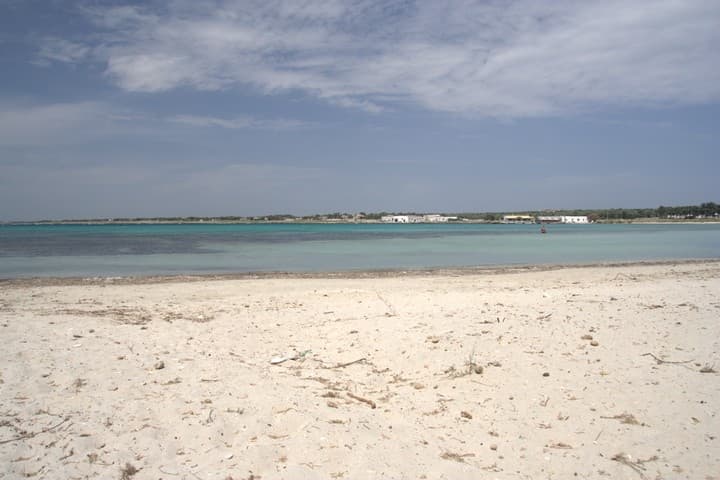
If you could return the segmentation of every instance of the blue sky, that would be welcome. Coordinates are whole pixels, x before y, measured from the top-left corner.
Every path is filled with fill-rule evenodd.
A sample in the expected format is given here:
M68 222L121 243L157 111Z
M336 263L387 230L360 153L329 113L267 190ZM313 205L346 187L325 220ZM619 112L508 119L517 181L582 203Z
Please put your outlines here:
M311 0L217 1L173 0L159 2L0 0L0 220L141 216L301 214L341 211L511 211L529 209L639 207L716 202L720 175L720 1L443 1Z

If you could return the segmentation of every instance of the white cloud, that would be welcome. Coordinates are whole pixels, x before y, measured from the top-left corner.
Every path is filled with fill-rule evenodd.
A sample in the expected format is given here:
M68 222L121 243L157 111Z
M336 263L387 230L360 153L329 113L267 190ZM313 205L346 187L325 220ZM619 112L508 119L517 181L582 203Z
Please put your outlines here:
M185 0L175 0L159 12L133 7L94 8L86 10L103 34L103 43L83 46L72 44L44 53L45 58L71 62L83 57L89 47L107 62L106 74L124 90L154 92L186 86L204 90L250 87L266 93L298 90L338 105L378 112L408 103L435 110L487 116L520 117L570 113L605 106L693 104L720 100L720 3L713 0L602 1L594 2L516 0L507 2L452 0L430 2L302 0L242 1L218 0L209 4Z
M103 105L93 102L81 102L79 103L61 103L41 105L0 105L0 146L44 145L49 144L59 144L76 141L79 136L85 138L93 132L98 132L106 123L105 109Z
M40 62L56 61L72 63L81 61L88 57L91 52L91 48L82 44L54 37L44 39L41 43L38 55Z
M230 118L185 114L168 117L160 117L142 112L129 110L112 104L96 102L61 103L41 104L12 103L0 103L0 147L46 146L80 144L93 140L118 138L127 135L152 137L174 135L171 124L181 124L195 127L279 131L300 130L318 127L317 123L285 118L259 118L251 116L237 116Z
M286 130L306 128L312 126L312 123L289 119L260 119L248 116L242 117L235 117L229 119L209 116L187 115L177 115L166 119L171 122L200 127L218 127L228 129L246 129L269 130Z
M347 95L321 95L322 98L331 103L343 107L354 108L366 111L372 113L379 113L388 109L376 103L365 99L357 99Z
M239 189L250 190L259 193L294 186L303 182L318 182L328 177L328 172L322 169L310 167L300 167L284 165L274 165L254 163L235 163L201 170L194 170L187 173L184 177L178 178L177 185L181 188L197 189L206 187L219 191L231 193Z

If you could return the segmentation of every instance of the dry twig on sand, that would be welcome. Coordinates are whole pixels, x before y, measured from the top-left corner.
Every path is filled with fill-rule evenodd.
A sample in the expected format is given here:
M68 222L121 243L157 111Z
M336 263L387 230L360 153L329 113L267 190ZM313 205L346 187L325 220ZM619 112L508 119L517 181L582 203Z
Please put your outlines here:
M367 359L364 357L353 361L341 364L338 364L329 368L333 369L344 368L351 365L358 363L365 362Z
M616 461L633 469L635 472L639 474L642 479L648 479L643 472L647 469L642 465L645 463L658 460L658 456L653 456L645 460L639 459L633 462L630 455L623 453L619 453L610 458L611 460Z
M465 461L465 457L473 457L476 455L472 453L463 454L459 454L451 452L445 452L439 456L443 459L448 460L452 460L457 462L464 463Z
M566 443L562 442L557 442L544 445L548 448L559 449L570 449L574 448L570 445Z
M652 358L656 360L657 364L685 364L690 363L694 360L680 361L669 361L661 359L652 353L645 353L640 356L651 356Z
M607 419L611 419L620 420L622 424L637 425L646 426L646 424L639 422L632 414L626 413L616 415L612 416L602 416L599 418Z
M20 440L32 438L39 434L46 433L51 431L57 428L68 421L69 421L69 417L63 420L57 424L47 428L41 430L36 432L26 433L10 439L0 440L0 444L4 444L9 443Z
M354 394L351 392L347 392L347 395L351 398L356 400L367 404L373 409L377 407L376 403L372 400L365 398L359 396Z

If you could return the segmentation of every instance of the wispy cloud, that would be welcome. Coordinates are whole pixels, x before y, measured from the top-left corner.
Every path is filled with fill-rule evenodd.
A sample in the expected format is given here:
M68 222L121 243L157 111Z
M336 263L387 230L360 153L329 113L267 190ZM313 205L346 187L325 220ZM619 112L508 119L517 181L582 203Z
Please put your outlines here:
M183 87L207 90L252 88L265 93L300 91L337 105L377 112L407 104L435 110L482 116L521 117L564 114L615 105L650 106L720 101L720 3L712 0L681 2L675 0L586 2L517 0L506 2L483 2L468 0L425 2L357 0L251 1L217 0L209 3L175 0L159 10L130 6L90 7L83 10L101 32L102 41L60 44L40 51L41 58L69 62L83 61L89 49L106 63L106 76L127 91L157 92Z
M313 123L289 119L260 119L252 117L236 117L228 119L208 116L186 115L176 115L166 119L171 122L200 127L216 127L228 129L246 129L269 130L290 130L308 128L314 125Z
M254 130L285 131L304 130L319 127L318 123L287 118L261 118L253 116L236 116L229 118L188 114L182 114L166 117L137 110L132 110L108 103L99 102L51 103L39 104L17 103L4 103L0 100L0 147L46 146L80 144L93 140L117 138L127 135L143 137L175 135L176 126L181 125L203 128L217 128L237 130Z
M55 37L48 37L42 40L38 54L38 60L42 63L51 61L66 62L79 62L85 60L90 54L92 49L88 46L83 44Z
M0 104L0 146L15 146L56 144L71 143L79 138L87 139L91 135L106 127L108 119L104 105L94 102L79 102L77 103L59 103L36 105Z

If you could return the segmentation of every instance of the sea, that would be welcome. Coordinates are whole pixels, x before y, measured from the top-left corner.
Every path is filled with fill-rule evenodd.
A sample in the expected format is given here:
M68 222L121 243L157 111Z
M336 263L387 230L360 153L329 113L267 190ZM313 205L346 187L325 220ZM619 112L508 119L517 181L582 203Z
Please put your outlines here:
M289 272L332 272L538 265L575 264L720 258L720 224L620 224L548 225L546 234L541 234L539 225L513 224L307 224L291 223L269 224L112 224L0 224L0 279L40 277L98 277Z

